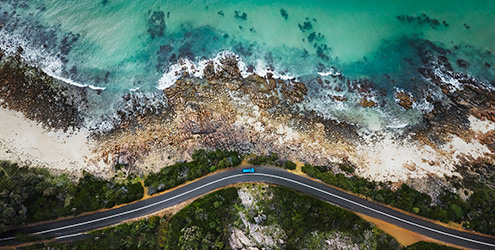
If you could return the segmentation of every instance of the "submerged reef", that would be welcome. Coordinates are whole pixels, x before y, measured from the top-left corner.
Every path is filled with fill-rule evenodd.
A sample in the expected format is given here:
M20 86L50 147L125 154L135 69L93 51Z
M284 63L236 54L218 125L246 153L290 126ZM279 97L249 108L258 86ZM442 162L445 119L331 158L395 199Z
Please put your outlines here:
M165 15L166 14L162 11L153 11L153 12L150 17L147 24L148 26L148 30L147 30L153 40L155 38L161 37L164 35L164 31L166 27L165 20L164 21Z
M413 23L415 23L419 25L428 25L432 28L435 29L441 26L442 25L448 28L449 24L444 20L441 22L435 18L431 18L427 15L425 13L421 13L421 14L417 16L403 15L397 16L397 19L402 22Z

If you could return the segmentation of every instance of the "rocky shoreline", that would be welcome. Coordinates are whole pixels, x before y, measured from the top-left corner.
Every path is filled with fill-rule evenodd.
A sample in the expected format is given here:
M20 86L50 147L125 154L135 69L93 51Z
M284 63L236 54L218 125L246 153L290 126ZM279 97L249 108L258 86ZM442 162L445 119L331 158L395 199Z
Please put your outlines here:
M495 122L495 93L484 84L465 74L455 72L440 52L436 57L425 54L424 67L418 69L425 79L439 87L445 95L444 99L432 98L433 111L423 113L423 123L405 129L400 133L391 135L386 133L365 135L359 126L324 118L312 111L303 108L309 91L307 85L301 81L276 79L269 73L265 76L253 74L245 78L241 75L236 57L222 58L220 70L211 63L203 70L204 78L196 78L185 71L172 87L150 94L132 93L122 98L121 107L111 121L113 129L106 131L90 131L94 143L85 163L100 165L95 175L113 177L113 165L124 165L130 171L142 174L159 169L175 162L189 160L193 151L200 148L234 150L244 153L266 154L277 153L280 158L301 161L316 165L330 165L335 172L339 172L338 164L343 162L355 166L356 174L374 180L408 183L430 194L442 188L452 189L452 185L445 176L463 176L456 168L494 161L494 130L479 132L473 128L470 118L482 122ZM73 87L51 78L36 68L27 66L19 56L8 56L1 54L2 87L0 93L3 107L22 112L27 118L43 124L46 128L58 130L77 130L84 127L84 114L88 106L85 97L90 89ZM348 84L348 91L360 92L362 99L360 105L367 109L380 105L373 96L379 94L372 90L372 83L359 80L349 81L339 73L333 77ZM405 110L414 109L418 99L409 92L398 89L395 93L396 102ZM454 88L445 81L446 75L462 84L463 88ZM406 154L404 160L400 161L400 154ZM339 101L346 102L345 97L340 97ZM103 161L106 170L101 172ZM318 83L327 84L319 78Z
M197 148L234 150L244 153L269 154L274 151L284 158L311 162L315 164L326 164L346 157L346 141L358 138L352 125L322 119L311 113L302 113L298 106L304 99L307 89L304 83L274 79L270 74L264 77L254 74L244 79L240 74L236 59L232 58L225 58L222 71L217 72L209 66L204 69L205 79L192 78L187 73L171 87L164 90L169 106L160 115L144 116L131 128L126 125L119 128L116 133L105 138L97 151L102 152L101 156L111 162L141 166L151 163L144 159L148 153L166 162L188 159L176 157L189 155ZM321 151L326 155L308 155L306 152ZM165 163L153 162L155 169L163 167ZM167 152L158 157L155 152Z
M43 124L48 129L74 130L81 128L84 118L82 112L83 109L87 108L86 94L85 90L65 83L49 76L40 69L29 65L23 61L21 57L23 49L19 46L17 55L13 56L6 55L0 50L0 90L1 107L22 112L27 118Z

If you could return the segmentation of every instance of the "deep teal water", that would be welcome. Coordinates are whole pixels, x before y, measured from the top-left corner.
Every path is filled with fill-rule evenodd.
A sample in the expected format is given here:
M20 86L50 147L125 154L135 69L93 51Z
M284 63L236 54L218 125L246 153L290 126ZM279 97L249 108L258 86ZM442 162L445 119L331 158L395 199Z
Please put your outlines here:
M394 127L421 121L421 113L429 108L423 97L425 89L437 90L426 82L410 82L410 78L420 78L416 69L422 63L420 52L434 46L453 51L451 60L463 59L469 62L468 68L454 68L491 84L495 80L494 69L485 67L485 63L494 64L495 60L489 52L495 52L495 1L370 1L358 0L336 1L198 1L152 1L104 0L100 1L66 0L0 0L0 36L2 49L14 51L21 44L25 50L24 56L51 74L73 84L88 85L106 89L95 101L100 113L105 113L109 102L113 105L123 93L138 89L143 92L153 91L167 80L167 74L180 58L186 58L193 63L216 56L223 51L230 51L238 55L247 68L253 68L261 74L271 67L280 77L297 77L310 87L310 100L303 105L304 109L316 111L323 116L363 124L373 128ZM338 72L351 79L368 79L374 82L375 90L385 92L382 108L364 109L356 104L359 98L353 94L336 91L335 86L344 84L329 76L321 77L332 81L323 87L315 81L316 77L329 72ZM394 89L403 89L417 96L419 106L413 110L404 111L393 102ZM328 95L346 95L350 101L346 103L336 103Z

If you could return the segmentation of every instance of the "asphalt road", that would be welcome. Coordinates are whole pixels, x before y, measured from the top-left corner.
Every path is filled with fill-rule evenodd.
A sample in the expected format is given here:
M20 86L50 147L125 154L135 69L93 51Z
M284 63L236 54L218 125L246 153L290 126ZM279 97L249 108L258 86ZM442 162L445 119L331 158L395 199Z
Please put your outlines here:
M385 221L411 231L451 244L474 249L495 249L495 238L488 237L444 227L400 212L395 210L357 197L353 195L340 191L322 183L314 181L278 168L258 166L255 173L242 173L241 168L232 169L203 178L181 187L163 194L144 200L117 208L62 220L29 226L13 230L0 234L0 246L16 245L20 243L13 237L19 232L33 235L34 237L47 238L55 238L60 241L71 240L85 237L84 232L116 224L131 219L153 213L222 187L232 184L244 182L259 182L270 183L290 188L302 192L347 209Z

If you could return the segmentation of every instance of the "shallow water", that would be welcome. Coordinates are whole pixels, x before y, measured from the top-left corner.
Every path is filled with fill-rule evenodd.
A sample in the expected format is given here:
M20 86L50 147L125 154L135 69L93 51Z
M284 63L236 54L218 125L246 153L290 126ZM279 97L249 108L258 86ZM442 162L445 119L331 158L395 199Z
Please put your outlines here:
M96 1L74 0L56 0L14 1L0 0L0 36L2 49L15 50L19 44L25 48L25 57L39 65L47 72L72 84L104 88L104 98L98 97L97 101L112 99L132 90L152 91L168 80L170 84L175 79L168 79L166 74L180 58L188 58L193 64L227 50L236 53L246 66L253 65L259 74L271 67L281 77L296 77L305 81L310 88L310 99L303 105L305 109L314 110L323 116L364 125L374 129L389 127L400 127L421 121L421 112L429 107L422 97L424 88L436 89L426 82L409 80L420 77L416 69L422 63L418 47L427 48L432 46L428 41L439 47L452 50L454 61L459 58L469 61L470 67L458 69L491 84L495 78L493 68L484 67L485 63L495 64L493 56L488 53L495 49L495 29L491 28L495 21L495 3L489 0L483 1L371 1L356 0L336 1L209 1L144 1L108 0ZM342 84L327 74L332 67L350 79L372 79L376 91L384 90L383 105L379 108L365 109L357 105L359 97L351 93L339 93L332 88ZM396 88L406 90L418 97L418 108L406 112L394 103L393 94ZM329 94L346 95L350 101L346 103L336 103L329 98ZM321 86L313 80L318 76L333 81L327 86ZM100 114L109 105L101 104Z

